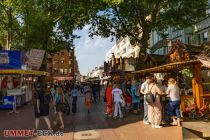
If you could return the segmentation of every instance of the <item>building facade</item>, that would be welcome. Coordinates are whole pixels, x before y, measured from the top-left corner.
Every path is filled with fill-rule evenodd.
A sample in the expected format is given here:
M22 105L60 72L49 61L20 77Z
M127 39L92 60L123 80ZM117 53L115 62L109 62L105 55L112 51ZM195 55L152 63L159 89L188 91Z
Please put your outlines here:
M87 77L90 78L97 78L102 79L104 75L104 67L100 66L102 67L96 67L87 74Z
M54 80L74 80L77 73L79 73L78 64L74 55L74 54L73 50L68 49L64 49L60 51L51 55L52 56L48 56L48 69L47 67L49 74L50 72Z
M131 45L129 37L127 37L119 39L116 43L106 54L106 62L111 61L112 57L112 54L116 55L115 56L115 58L121 58L119 57L126 58L131 58L129 57L137 58L139 54L140 48L137 46L135 46Z

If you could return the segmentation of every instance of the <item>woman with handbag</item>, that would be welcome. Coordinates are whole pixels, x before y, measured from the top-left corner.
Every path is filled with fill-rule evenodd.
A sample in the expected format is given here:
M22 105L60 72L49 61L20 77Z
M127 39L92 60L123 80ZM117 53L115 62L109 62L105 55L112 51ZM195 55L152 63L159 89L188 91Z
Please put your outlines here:
M58 128L63 129L64 129L63 113L62 111L63 109L63 104L65 101L65 99L63 91L61 87L57 87L56 89L55 102L56 108L56 112L55 112L57 116L56 115L56 120L54 122L55 125L57 125L57 120L59 119L61 123L61 126Z
M148 91L150 91L146 94L146 98L148 105L148 119L151 124L152 124L152 128L162 128L162 126L160 126L162 117L161 109L162 111L162 109L160 101L160 95L164 94L163 93L159 87L157 85L154 79L151 79L148 87Z
M109 118L110 117L112 116L113 108L113 102L112 91L113 89L112 84L113 83L109 82L105 90L106 105L107 106L106 109L106 114Z
M136 80L132 80L131 91L132 95L132 99L133 111L134 114L138 114L138 110L140 102L140 95L138 91L138 88Z

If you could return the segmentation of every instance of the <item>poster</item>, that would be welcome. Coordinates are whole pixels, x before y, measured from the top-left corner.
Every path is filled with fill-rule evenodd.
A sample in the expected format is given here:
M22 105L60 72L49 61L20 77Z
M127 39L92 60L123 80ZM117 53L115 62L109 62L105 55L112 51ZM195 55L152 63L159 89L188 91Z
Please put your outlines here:
M45 54L45 51L43 50L35 49L31 49L30 51L25 54L26 58L26 62L25 63L28 69L37 70L39 70L42 64L43 59Z
M21 69L21 64L22 66L21 59L21 52L16 50L3 50L1 51L0 52L0 69Z

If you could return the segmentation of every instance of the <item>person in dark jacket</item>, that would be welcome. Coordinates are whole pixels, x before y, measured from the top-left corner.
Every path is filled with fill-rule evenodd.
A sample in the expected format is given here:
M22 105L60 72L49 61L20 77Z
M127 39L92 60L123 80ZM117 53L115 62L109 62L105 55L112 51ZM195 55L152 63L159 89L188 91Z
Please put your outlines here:
M51 99L50 92L47 92L47 90L44 90L44 89L40 82L38 85L37 83L35 96L36 98L36 102L34 107L35 115L35 130L38 130L39 125L40 117L43 117L47 125L49 130L51 130L51 124L48 116L49 114L49 106Z

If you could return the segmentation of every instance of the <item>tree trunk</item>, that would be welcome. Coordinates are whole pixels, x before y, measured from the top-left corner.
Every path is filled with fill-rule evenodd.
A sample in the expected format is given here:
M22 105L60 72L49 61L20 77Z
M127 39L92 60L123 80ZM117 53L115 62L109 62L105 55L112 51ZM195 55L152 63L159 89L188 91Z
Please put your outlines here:
M137 59L136 70L144 69L143 68L144 64L143 60L145 59L147 52L147 50L149 46L148 42L150 38L150 33L146 31L144 31L141 38L141 42L138 44L140 44L139 47L140 47L139 56Z
M10 50L12 45L12 35L13 37L12 28L13 25L12 20L12 10L13 9L9 8L8 12L7 16L8 14L8 20L7 35L7 42L6 40L7 44L6 42L6 48L4 49L9 50Z

